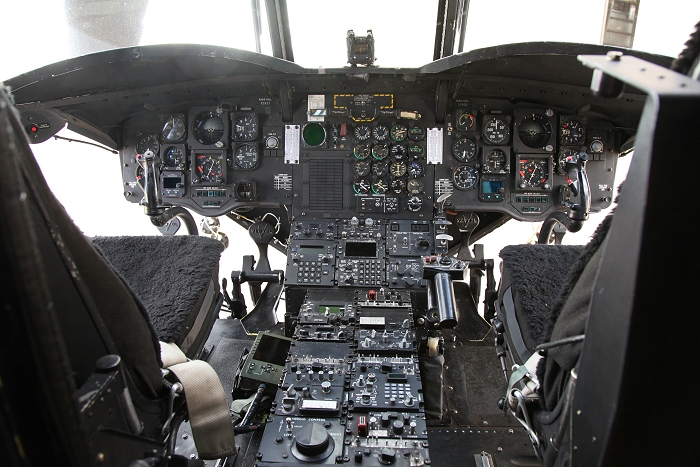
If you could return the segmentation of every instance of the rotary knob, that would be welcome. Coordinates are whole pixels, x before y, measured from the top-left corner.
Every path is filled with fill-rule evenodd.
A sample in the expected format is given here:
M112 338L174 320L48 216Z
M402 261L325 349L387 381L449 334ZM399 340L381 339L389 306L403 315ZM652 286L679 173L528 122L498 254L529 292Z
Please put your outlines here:
M334 448L334 443L332 438L325 427L317 423L310 423L302 428L296 435L294 444L291 452L300 460L307 462L313 462L322 460L328 457L332 452Z

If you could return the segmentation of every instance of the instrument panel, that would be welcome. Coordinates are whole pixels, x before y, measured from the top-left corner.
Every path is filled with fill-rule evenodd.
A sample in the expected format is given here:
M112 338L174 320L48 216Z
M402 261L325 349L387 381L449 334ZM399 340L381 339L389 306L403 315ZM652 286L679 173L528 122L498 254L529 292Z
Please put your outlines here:
M165 114L143 113L124 124L124 147L121 152L126 199L139 204L143 197L143 170L138 157L149 150L159 157L158 192L163 205L184 206L202 215L217 216L237 209L254 207L271 208L286 206L295 218L349 218L353 216L381 218L431 219L437 198L442 197L441 207L459 211L492 211L504 213L518 220L540 221L559 206L567 184L563 165L567 155L588 154L587 172L592 186L592 212L609 206L618 154L613 125L603 119L580 115L569 110L483 99L458 99L442 123L437 121L433 109L434 96L382 94L345 94L341 95L304 95L291 123L282 121L279 102L269 97L224 99L214 106L194 106Z

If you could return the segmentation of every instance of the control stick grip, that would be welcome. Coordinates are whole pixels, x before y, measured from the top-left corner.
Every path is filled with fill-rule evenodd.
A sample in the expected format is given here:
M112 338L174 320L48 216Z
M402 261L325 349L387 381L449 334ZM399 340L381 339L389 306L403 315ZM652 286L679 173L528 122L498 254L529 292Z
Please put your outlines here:
M240 274L240 282L263 282L278 283L282 283L284 279L284 272L280 270L266 272L248 271L242 271Z
M439 326L442 328L454 328L457 324L457 306L451 276L446 272L438 272L433 279L433 286L439 318Z

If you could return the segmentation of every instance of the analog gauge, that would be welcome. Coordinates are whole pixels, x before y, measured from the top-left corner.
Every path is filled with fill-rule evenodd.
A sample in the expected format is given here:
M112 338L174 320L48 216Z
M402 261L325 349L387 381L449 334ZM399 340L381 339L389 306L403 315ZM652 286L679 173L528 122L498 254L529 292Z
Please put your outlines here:
M143 138L138 142L137 147L137 153L143 155L147 150L151 150L154 154L158 154L160 146L158 141L155 135L150 135Z
M567 158L571 157L577 160L579 155L582 151L577 148L562 148L559 153L556 169L558 173L562 175L566 174L565 166L567 161Z
M417 196L412 196L407 202L407 209L412 212L416 212L420 210L422 207L423 202L422 199Z
M401 124L397 124L392 126L390 131L390 135L393 140L397 142L401 142L405 140L407 136L408 132L407 127Z
M378 160L383 160L388 156L389 152L389 143L378 143L373 146L371 151L374 158Z
M389 129L384 125L378 125L373 129L372 133L373 137L378 141L382 142L387 140L389 136Z
M358 125L360 126L356 126L354 130L354 134L355 138L359 141L367 141L370 137L372 133L372 131L369 126L363 125Z
M413 161L407 169L409 177L414 179L419 177L423 175L424 169L423 164L417 161Z
M393 176L396 177L401 177L405 175L407 171L407 167L406 166L403 162L400 162L396 161L398 162L393 162L390 167L390 171Z
M524 117L518 128L518 136L523 143L530 148L544 148L550 141L552 134L552 126L548 118L542 115L533 113Z
M258 123L256 115L240 115L233 117L233 139L237 141L252 141L256 139L258 134Z
M389 186L386 180L382 178L378 178L372 183L371 188L374 194L384 194L388 191L389 187Z
M483 131L484 140L492 144L505 144L508 142L510 134L509 123L507 119L503 117L492 117L484 122Z
M465 112L458 115L456 122L457 129L462 131L466 131L473 130L476 124L476 118L472 113Z
M422 145L417 143L412 143L414 144L409 145L408 150L409 154L414 158L418 158L422 156L424 153L424 149Z
M369 162L365 161L360 161L355 163L354 168L354 172L357 177L363 177L369 175L369 174L371 170L371 166Z
M407 149L404 145L400 144L392 144L390 148L390 153L393 158L398 161L403 160L406 158L407 153Z
M452 154L454 158L462 162L468 162L472 160L477 154L477 148L476 143L473 139L469 138L459 138L453 143L452 148Z
M407 190L409 194L414 195L423 193L424 189L424 185L421 181L416 179L413 179L408 181L407 186Z
M392 181L390 185L391 191L396 194L401 194L406 192L407 183L406 182L403 178L397 178L393 180Z
M520 181L519 185L521 188L525 188L529 187L534 188L542 187L548 180L548 163L547 159L519 159L519 173Z
M225 132L225 125L222 119L218 116L216 112L210 111L205 111L200 113L194 118L192 126L193 134L196 140L203 145L214 145L220 142Z
M389 164L386 162L380 161L376 161L372 166L372 172L374 176L379 177L381 177L386 176L389 170Z
M479 217L476 213L464 211L457 214L454 219L454 222L460 231L473 231L478 225L480 221Z
M186 124L183 118L178 115L170 115L164 124L161 134L163 141L168 142L177 142L184 139L186 132Z
M244 170L249 170L254 168L258 165L259 158L258 147L254 144L242 144L236 148L234 156L235 166Z
M485 156L484 161L484 172L493 172L500 173L508 170L508 157L504 151L500 149L493 149Z
M461 190L466 190L473 189L477 185L478 179L478 173L476 169L472 166L464 165L465 166L460 166L454 169L452 177L455 187Z
M559 134L560 138L560 143L563 145L571 145L580 144L583 140L585 135L583 126L581 122L575 119L568 119L561 122L560 130Z
M358 194L368 194L371 189L371 183L369 179L364 177L360 177L354 181L353 186L354 191Z
M416 141L423 140L425 137L425 129L419 126L411 126L408 131L408 135L411 140Z
M185 156L183 150L179 147L171 146L167 147L163 153L163 160L166 166L174 168L180 167L184 167Z
M359 144L354 147L353 152L354 155L356 159L360 160L364 160L368 158L370 156L371 152L370 145L365 143L366 144Z
M224 182L225 155L222 153L197 153L195 156L194 178L200 183L205 183L207 182L220 184Z

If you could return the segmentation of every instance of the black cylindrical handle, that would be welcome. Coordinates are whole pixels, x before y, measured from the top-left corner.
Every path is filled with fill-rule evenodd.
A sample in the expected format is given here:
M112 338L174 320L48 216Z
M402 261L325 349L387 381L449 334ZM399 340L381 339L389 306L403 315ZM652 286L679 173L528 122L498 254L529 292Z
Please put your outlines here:
M439 319L439 324L441 328L454 328L457 324L457 309L452 281L448 272L438 272L434 278L434 288L438 307Z

